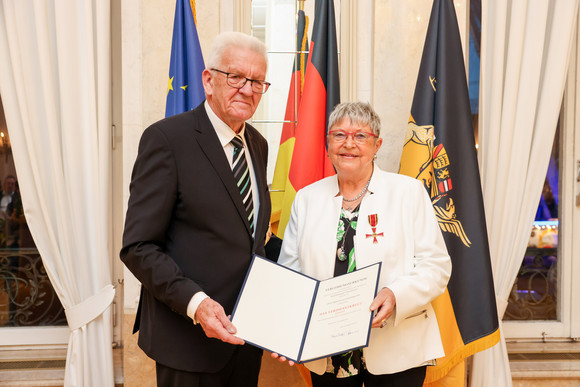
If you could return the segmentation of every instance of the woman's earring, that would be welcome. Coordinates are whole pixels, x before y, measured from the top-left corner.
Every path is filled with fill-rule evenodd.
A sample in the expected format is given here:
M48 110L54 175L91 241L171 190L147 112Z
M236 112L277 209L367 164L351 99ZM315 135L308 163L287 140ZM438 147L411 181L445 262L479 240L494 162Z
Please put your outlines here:
M373 159L376 160L377 159L377 155L375 152Z

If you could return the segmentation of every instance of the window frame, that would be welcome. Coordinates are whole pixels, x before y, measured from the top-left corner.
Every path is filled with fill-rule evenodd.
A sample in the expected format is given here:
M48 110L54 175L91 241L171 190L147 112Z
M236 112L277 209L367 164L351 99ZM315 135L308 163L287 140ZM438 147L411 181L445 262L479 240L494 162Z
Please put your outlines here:
M580 283L572 279L580 277L580 240L573 235L580 233L580 205L576 204L577 197L580 197L580 183L577 179L580 172L580 115L575 113L580 110L580 30L577 26L575 38L573 43L565 89L560 116L560 137L558 141L561 155L559 184L560 188L560 204L559 220L557 320L543 321L539 320L519 321L503 321L503 329L507 342L516 342L529 340L533 341L540 340L544 342L577 341L580 335L580 308L573 308L580 303Z

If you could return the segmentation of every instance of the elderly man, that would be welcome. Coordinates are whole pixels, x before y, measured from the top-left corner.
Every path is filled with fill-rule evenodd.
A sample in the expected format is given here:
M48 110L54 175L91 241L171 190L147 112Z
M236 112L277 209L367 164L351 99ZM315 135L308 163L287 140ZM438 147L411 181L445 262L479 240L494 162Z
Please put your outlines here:
M191 111L161 120L145 130L141 139L132 177L121 259L143 284L135 330L140 329L139 344L146 354L156 361L158 386L257 386L262 350L248 345L233 335L237 331L228 318L232 311L254 252L263 255L270 214L270 199L266 180L267 142L246 120L251 118L269 85L266 81L267 62L265 47L259 40L244 34L231 32L222 34L215 39L207 65L202 75L206 101Z

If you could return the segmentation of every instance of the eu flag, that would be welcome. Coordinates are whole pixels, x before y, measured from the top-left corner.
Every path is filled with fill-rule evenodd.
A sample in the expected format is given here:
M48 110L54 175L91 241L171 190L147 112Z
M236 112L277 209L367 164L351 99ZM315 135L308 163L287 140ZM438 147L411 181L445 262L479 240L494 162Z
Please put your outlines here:
M191 110L198 106L205 98L202 82L202 73L205 68L190 0L177 0L175 14L168 85L165 116L167 117Z

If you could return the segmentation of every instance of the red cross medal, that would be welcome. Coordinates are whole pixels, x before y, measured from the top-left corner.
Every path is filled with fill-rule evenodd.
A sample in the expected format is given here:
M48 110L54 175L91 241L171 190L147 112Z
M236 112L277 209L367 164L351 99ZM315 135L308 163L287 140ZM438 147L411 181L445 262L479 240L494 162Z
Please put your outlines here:
M376 228L378 221L378 214L373 214L368 216L369 223L372 229L373 234L366 234L366 238L373 238L373 244L379 243L377 237L381 236L382 238L384 235L384 233L378 233L376 232Z

